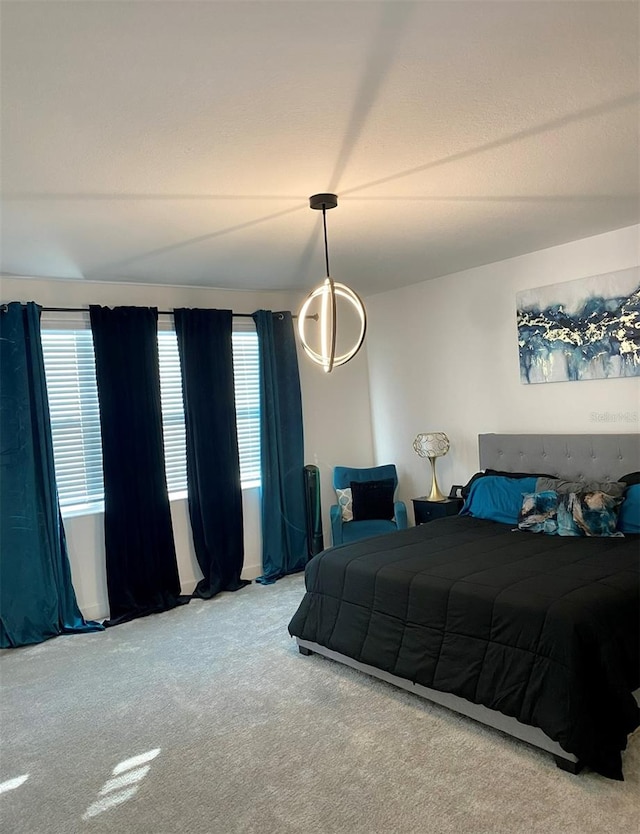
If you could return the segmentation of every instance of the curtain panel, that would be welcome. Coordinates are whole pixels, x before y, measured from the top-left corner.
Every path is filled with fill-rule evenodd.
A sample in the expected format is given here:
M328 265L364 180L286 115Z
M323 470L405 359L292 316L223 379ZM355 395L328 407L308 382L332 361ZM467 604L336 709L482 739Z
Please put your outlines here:
M40 309L33 301L25 305L15 302L2 308L0 318L0 646L4 648L36 643L60 634L101 630L101 624L84 620L78 607L72 582L64 529L57 496L50 418L40 331Z
M260 310L253 314L259 341L260 355L261 431L263 574L257 581L267 585L286 575L303 570L308 559L304 481L304 444L301 394L297 354L291 313Z
M176 309L174 315L180 358L185 419L188 493L189 510L195 553L203 575L194 592L194 596L209 599L221 591L235 591L250 583L240 578L244 557L244 530L235 401L232 342L232 310Z
M105 503L104 519L107 583L111 617L104 625L114 625L142 616L167 610L190 599L181 595L165 472L157 336L157 308L121 307L109 308L92 305L90 309L91 330L93 334L102 439Z

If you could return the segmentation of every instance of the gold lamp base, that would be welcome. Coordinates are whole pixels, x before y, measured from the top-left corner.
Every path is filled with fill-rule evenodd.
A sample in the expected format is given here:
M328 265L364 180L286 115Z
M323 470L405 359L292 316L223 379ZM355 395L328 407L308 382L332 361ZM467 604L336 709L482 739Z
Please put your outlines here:
M446 496L441 492L437 482L436 471L436 457L430 457L429 458L432 469L432 484L430 493L427 500L437 502L446 500Z

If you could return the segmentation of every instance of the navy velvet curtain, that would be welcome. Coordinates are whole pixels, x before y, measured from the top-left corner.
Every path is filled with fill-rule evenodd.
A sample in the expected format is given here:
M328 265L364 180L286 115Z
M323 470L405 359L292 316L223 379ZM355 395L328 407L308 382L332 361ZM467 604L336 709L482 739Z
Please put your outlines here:
M153 308L119 307L111 309L93 305L89 308L94 345L102 440L105 504L105 539L107 584L111 618L104 625L114 625L142 616L163 611L189 601L190 597L181 597L169 502L165 475L157 335L157 310Z
M304 483L304 447L301 392L296 347L291 313L259 310L253 314L259 341L260 359L262 501L263 574L257 581L267 585L287 574L303 570L308 559Z
M65 537L57 495L49 410L40 333L39 309L34 302L26 304L11 303L0 311L0 646L4 648L36 643L63 633L102 630L101 624L84 620L79 610L72 584Z
M221 591L235 591L251 583L240 578L244 557L244 532L234 386L232 340L232 310L175 309L174 319L179 348L186 430L186 449L189 510L195 553L203 575L194 592L195 597L209 599Z

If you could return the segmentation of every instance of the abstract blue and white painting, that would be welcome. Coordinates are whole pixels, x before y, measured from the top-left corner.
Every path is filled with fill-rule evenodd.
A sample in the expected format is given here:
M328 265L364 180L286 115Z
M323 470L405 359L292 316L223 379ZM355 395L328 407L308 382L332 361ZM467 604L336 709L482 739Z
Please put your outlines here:
M589 277L528 290L517 294L517 315L520 373L522 383L537 383L640 376L640 266L612 273Z

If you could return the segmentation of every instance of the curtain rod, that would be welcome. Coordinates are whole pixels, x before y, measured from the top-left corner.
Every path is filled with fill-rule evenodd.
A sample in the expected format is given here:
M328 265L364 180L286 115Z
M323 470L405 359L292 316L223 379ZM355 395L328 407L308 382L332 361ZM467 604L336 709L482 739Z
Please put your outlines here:
M42 312L89 312L89 308L54 307L42 307ZM231 316L241 318L252 318L254 314L244 313L237 313L233 312ZM173 315L174 310L158 310L158 315ZM309 317L317 320L319 315L316 315ZM293 313L292 318L297 318L297 315Z
M44 306L40 308L44 312L90 312L88 307L77 308L65 307L46 307ZM173 310L158 310L158 315L173 315ZM252 314L240 313L233 313L233 317L252 317Z
M43 307L40 308L44 312L89 312L89 308L85 307L81 308L61 307ZM232 313L232 317L237 318L253 318L253 314L245 313ZM173 315L174 311L172 310L158 310L158 315ZM7 311L7 303L3 304L0 304L0 311L5 312ZM316 321L320 318L317 313L307 317ZM297 314L292 314L292 319L296 319L298 318Z

